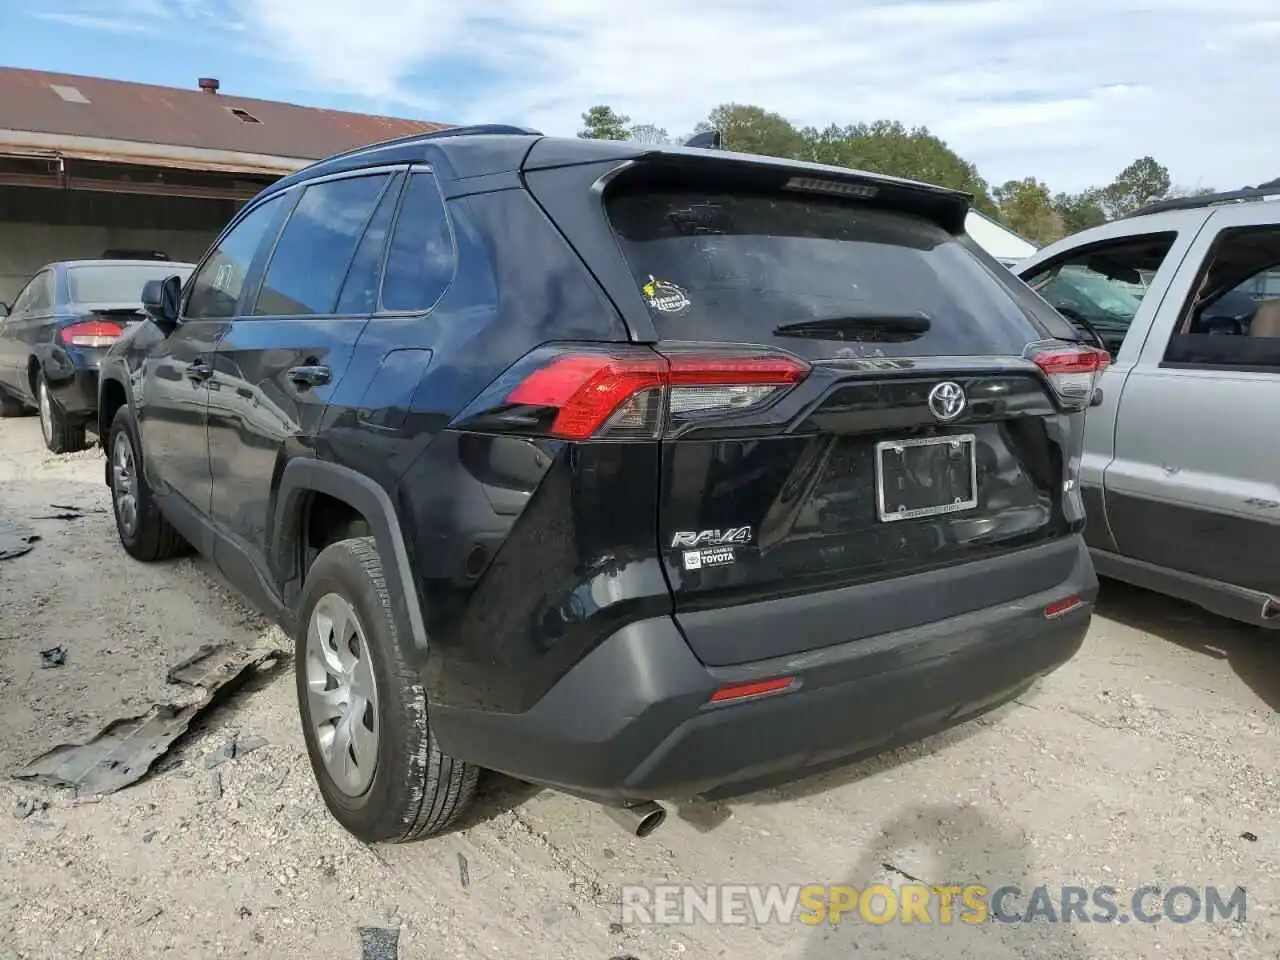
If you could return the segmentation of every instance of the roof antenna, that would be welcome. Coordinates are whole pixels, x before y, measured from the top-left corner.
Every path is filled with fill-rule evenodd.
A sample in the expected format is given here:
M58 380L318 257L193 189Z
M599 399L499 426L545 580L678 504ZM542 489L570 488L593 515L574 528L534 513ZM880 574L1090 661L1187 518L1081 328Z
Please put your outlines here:
M722 137L720 131L716 130L712 130L696 134L684 142L683 146L688 147L711 149L722 149Z

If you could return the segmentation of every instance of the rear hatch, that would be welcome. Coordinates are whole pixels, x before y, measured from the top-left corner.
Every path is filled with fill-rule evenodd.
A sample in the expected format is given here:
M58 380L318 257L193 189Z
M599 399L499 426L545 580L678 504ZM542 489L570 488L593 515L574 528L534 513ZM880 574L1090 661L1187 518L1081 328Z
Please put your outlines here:
M761 390L748 363L737 385L671 387L668 424L662 444L659 542L678 617L687 612L809 593L965 564L1064 537L1078 527L1079 511L1064 503L1078 452L1081 390L1100 358L1047 339L1072 331L1028 313L998 269L934 219L817 191L724 189L718 185L637 178L606 195L606 212L656 330L658 351L672 358L736 354L794 359L797 381ZM1070 556L1059 565L1031 564L1009 576L896 609L896 615L864 618L880 631L943 618L1051 588L1066 578ZM765 652L734 648L719 631L689 631L690 640L707 663L730 663ZM779 655L862 636L858 622L824 636L780 635L768 653Z
M700 659L713 666L779 656L929 622L1054 588L1069 578L1079 550L1067 537L1082 527L1083 511L1074 485L1086 408L1105 353L1077 342L1075 330L962 233L968 199L942 190L836 172L819 176L778 161L660 152L575 170L554 153L525 174L531 190L608 291L636 342L530 359L540 369L506 397L511 416L558 410L552 432L568 439L618 443L653 438L660 444L655 545L680 623ZM742 606L761 603L753 622L771 626L746 643ZM815 615L782 624L777 611L801 608Z

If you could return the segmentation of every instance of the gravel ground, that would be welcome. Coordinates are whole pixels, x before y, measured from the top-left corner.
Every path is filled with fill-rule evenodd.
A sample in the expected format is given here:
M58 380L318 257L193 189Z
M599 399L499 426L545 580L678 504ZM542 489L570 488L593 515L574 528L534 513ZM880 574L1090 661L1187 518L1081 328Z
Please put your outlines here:
M362 957L362 926L397 932L400 958L541 958L598 960L708 957L833 960L854 954L903 958L1279 957L1280 873L1280 643L1157 596L1109 584L1083 652L1012 705L921 744L783 788L724 803L682 807L649 840L634 841L591 805L495 777L485 783L479 808L459 830L413 846L369 848L343 834L322 808L303 750L289 669L258 679L209 714L138 784L95 802L73 802L64 794L7 778L0 785L0 957ZM86 740L108 722L181 694L164 683L166 669L208 641L285 642L274 629L234 599L199 560L144 566L127 559L115 541L99 450L59 458L44 453L35 419L0 421L0 521L20 522L42 538L26 556L0 562L0 770L6 774L57 743ZM1244 923L891 925L623 925L618 904L623 885L670 883L900 883L903 873L936 884L1113 886L1126 895L1143 884L1246 887L1249 911ZM204 758L235 737L266 737L266 747L208 771ZM67 651L63 667L42 670L39 650L59 644ZM49 805L22 819L9 813L27 797ZM395 956L370 939L367 957Z

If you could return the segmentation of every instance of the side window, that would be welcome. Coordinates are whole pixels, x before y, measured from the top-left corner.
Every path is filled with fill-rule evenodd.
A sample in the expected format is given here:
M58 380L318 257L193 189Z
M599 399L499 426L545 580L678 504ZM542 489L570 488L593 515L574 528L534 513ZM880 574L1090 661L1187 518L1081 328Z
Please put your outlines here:
M1163 263L1176 239L1176 232L1129 236L1106 244L1096 244L1056 261L1023 279L1066 319L1088 336L1100 338L1113 356L1118 352L1146 293L1148 283Z
M452 280L455 263L454 248L444 205L433 176L425 172L411 175L397 219L388 253L381 297L381 309L385 311L425 311L434 305Z
M30 280L27 284L19 293L15 299L11 308L11 315L17 315L22 314L29 310L39 282L39 275Z
M190 290L184 314L187 319L225 319L235 316L237 307L250 266L285 197L281 194L267 201L253 210L224 237L190 281Z
M1280 225L1223 229L1214 243L1167 346L1164 362L1180 366L1275 370L1280 373L1280 292L1275 281L1280 267Z
M367 227L354 256L341 292L335 312L340 315L369 314L376 310L383 254L400 190L401 182L398 175L386 191Z
M28 289L28 299L25 307L28 314L37 315L49 312L54 304L53 275L52 271L46 270L36 276Z
M279 237L258 296L254 314L260 316L330 315L334 312L339 292L365 228L390 177L384 174L324 181L306 188Z

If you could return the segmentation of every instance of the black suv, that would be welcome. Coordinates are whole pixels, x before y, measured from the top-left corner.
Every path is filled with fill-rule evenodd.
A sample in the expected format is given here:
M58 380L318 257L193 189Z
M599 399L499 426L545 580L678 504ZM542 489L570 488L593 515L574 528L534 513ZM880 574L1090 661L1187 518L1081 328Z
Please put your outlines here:
M842 169L707 150L553 138L510 127L463 128L377 145L320 162L269 187L238 214L183 288L174 277L144 293L151 321L113 349L102 369L100 415L119 536L133 558L155 561L192 546L295 635L298 703L313 769L331 813L360 839L407 840L441 830L470 802L482 767L599 801L642 834L662 819L655 799L726 794L923 735L1002 701L1073 656L1089 625L1097 583L1080 534L1085 519L1076 483L1084 418L1104 356L963 234L969 197L930 186Z

